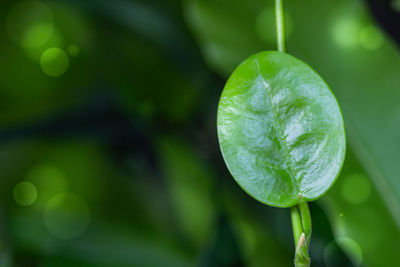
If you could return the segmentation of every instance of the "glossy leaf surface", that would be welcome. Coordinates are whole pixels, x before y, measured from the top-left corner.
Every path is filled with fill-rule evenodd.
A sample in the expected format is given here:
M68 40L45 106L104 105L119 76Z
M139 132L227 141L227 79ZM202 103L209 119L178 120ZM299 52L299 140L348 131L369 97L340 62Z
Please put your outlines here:
M289 207L297 204L300 198L308 201L317 199L330 188L337 177L343 163L345 152L345 137L342 115L336 100L329 88L319 75L303 62L287 54L274 51L267 51L255 55L244 61L234 72L228 81L222 94L218 110L218 131L220 144L223 155L230 172L242 188L256 199L268 205L280 207Z

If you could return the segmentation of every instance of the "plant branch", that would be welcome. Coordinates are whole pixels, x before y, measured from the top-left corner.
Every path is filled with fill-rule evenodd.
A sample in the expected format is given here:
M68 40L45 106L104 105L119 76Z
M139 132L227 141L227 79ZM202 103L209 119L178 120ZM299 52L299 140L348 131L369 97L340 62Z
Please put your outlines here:
M277 45L278 51L285 52L286 52L286 41L285 30L284 15L283 0L275 0L275 13L276 23L277 41Z

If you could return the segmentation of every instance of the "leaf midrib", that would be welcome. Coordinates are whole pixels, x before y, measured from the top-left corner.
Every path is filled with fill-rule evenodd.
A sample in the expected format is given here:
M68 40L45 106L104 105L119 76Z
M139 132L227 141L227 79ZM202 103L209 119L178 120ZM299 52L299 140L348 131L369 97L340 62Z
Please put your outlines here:
M272 104L271 97L269 94L270 93L268 89L271 88L269 84L264 78L261 72L261 69L259 59L257 59L258 73L259 76L261 77L262 83L267 93L266 94L268 103L267 103L271 108L271 112L273 119L273 126L275 129L275 135L280 145L282 151L284 155L286 164L285 169L289 175L294 185L295 184L296 185L298 194L300 194L300 186L299 182L296 178L295 171L293 170L292 163L293 162L288 149L285 141L283 137L282 139L283 134L281 128L277 122L277 112Z

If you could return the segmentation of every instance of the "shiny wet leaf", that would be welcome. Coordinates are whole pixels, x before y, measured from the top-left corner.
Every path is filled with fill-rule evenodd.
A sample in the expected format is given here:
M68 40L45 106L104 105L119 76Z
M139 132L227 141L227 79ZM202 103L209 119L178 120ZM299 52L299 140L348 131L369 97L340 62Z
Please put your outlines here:
M345 137L343 121L340 109L335 98L327 85L318 74L303 62L287 54L274 51L267 51L255 55L244 61L234 72L228 81L222 94L218 110L218 132L221 149L226 163L232 175L242 188L256 199L268 205L280 207L289 207L297 204L300 198L307 201L316 200L331 187L340 171L345 156Z

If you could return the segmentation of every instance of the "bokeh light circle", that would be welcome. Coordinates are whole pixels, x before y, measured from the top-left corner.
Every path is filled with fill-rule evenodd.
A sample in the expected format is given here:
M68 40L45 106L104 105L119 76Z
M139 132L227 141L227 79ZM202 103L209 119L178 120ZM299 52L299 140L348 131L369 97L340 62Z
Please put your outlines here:
M36 48L44 45L51 37L54 30L54 18L49 8L43 3L39 1L22 1L15 5L10 11L7 18L7 30L12 40L23 47L28 48Z
M35 206L39 208L44 208L49 200L57 194L68 191L68 183L63 172L55 166L45 164L43 165L37 165L25 176L25 180L30 182L34 184L40 193Z
M338 237L340 238L336 238L336 241L341 248L348 253L352 261L355 266L359 266L362 264L363 260L363 254L361 246L354 240L352 238L346 237Z
M372 188L369 179L365 175L360 173L361 174L354 174L344 177L344 178L341 184L341 193L343 197L348 203L353 204L360 204L366 201L370 197Z
M380 48L383 45L384 41L384 37L382 33L377 27L373 25L370 25L363 28L360 33L360 42L363 47L368 50L376 50Z
M40 64L43 71L43 72L52 77L56 77L60 76L66 72L69 66L69 58L66 52L60 48L55 47L51 48L50 48L43 52L40 59Z
M334 267L342 265L341 258L340 256L342 252L341 249L335 241L331 241L325 248L323 252L323 259L326 267Z
M343 17L337 18L334 22L332 29L332 36L334 41L340 46L348 48L352 47L356 47L358 44L359 38L358 38L361 26L360 21L356 17L347 16Z
M90 214L89 207L83 199L77 195L72 193L60 193L53 197L46 205L44 213L44 222L49 232L56 237L63 240L70 240L79 237L88 227L90 220Z
M21 205L22 206L29 206L35 203L36 199L37 199L38 193L36 188L35 185L29 182L25 181L21 182L20 182L14 187L13 192L13 196L17 204Z

